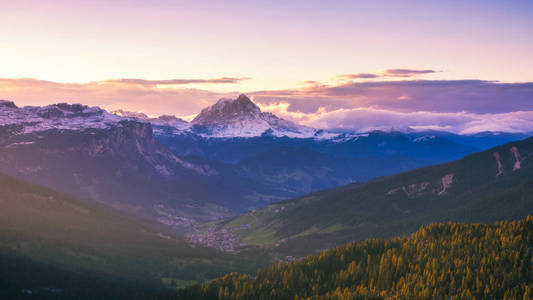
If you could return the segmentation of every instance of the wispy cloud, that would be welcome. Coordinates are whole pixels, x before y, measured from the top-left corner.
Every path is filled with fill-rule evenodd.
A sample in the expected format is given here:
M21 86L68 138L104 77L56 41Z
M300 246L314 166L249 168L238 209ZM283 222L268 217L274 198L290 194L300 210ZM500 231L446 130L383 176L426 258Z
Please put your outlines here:
M432 70L426 70L406 69L388 69L383 72L382 77L409 77L418 76L426 74L436 73L438 71Z
M337 75L336 78L338 80L352 80L367 79L384 78L388 77L389 78L406 78L424 75L426 74L437 73L438 71L427 69L423 70L415 69L388 69L378 73L359 73L345 74Z
M339 75L336 77L343 79L371 79L380 77L382 75L370 73L355 73L353 74L345 74Z
M181 79L159 80L151 80L130 78L114 79L99 81L96 83L103 84L123 84L142 85L146 86L163 85L176 85L199 84L236 84L246 80L252 79L248 77L237 78L229 77L221 77L223 78L205 79Z

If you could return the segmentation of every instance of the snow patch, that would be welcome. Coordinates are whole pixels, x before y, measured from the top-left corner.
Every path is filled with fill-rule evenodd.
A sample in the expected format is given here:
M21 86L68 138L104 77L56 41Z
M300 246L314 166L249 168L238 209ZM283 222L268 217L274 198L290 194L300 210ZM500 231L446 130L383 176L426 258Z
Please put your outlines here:
M422 142L428 141L436 138L436 136L423 136L421 137L420 137L413 139L413 142L417 143Z
M28 145L36 143L34 141L30 141L28 142L18 142L10 144L6 146L5 147L5 148L9 148L21 145Z

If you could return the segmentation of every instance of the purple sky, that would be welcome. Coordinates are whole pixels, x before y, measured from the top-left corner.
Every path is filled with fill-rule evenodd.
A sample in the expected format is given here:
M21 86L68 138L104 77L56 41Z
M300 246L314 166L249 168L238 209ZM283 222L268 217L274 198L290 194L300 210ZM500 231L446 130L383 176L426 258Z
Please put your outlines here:
M0 98L13 100L20 105L46 104L60 101L85 103L111 109L121 108L155 115L171 113L182 116L191 115L223 96L232 96L242 92L250 94L261 107L298 122L317 127L404 127L412 120L414 126L433 126L463 132L487 128L515 131L531 131L532 91L533 74L532 1L211 1L23 1L1 1L0 21Z

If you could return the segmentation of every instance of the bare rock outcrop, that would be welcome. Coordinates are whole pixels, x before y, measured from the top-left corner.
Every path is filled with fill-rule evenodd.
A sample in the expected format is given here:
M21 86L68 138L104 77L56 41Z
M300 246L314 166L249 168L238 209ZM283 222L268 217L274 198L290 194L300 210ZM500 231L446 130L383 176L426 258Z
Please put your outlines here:
M498 168L498 172L496 173L496 177L503 175L503 166L500 159L500 155L499 152L494 152L493 155L495 159Z

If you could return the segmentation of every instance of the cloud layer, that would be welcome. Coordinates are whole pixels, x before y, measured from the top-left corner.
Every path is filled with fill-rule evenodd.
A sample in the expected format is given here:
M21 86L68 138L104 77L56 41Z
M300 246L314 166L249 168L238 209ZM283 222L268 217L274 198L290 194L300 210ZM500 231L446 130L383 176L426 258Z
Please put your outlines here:
M286 102L280 102L276 104L260 105L262 109L295 122L318 128L354 129L360 132L366 132L374 130L397 130L401 131L408 130L434 130L447 131L462 134L470 134L487 131L516 132L533 132L533 111L523 111L503 113L479 114L466 112L450 113L430 112L426 111L404 112L383 109L367 108L342 108L329 111L320 107L316 113L305 113L289 110L290 104Z
M533 83L503 83L475 80L409 80L403 81L352 82L332 86L316 84L292 90L266 91L254 93L254 100L265 110L270 111L280 116L300 123L319 128L351 128L364 131L375 129L395 129L402 130L407 128L444 130L459 133L472 133L484 131L533 132Z
M367 107L393 110L403 112L424 111L441 112L459 112L464 111L476 113L496 113L533 110L533 83L504 83L476 80L409 80L402 81L353 82L330 86L326 85L314 85L292 90L262 91L253 93L257 101L265 104L278 102L282 100L291 104L290 111L303 111L308 112L315 111L322 107L328 110L343 108Z

